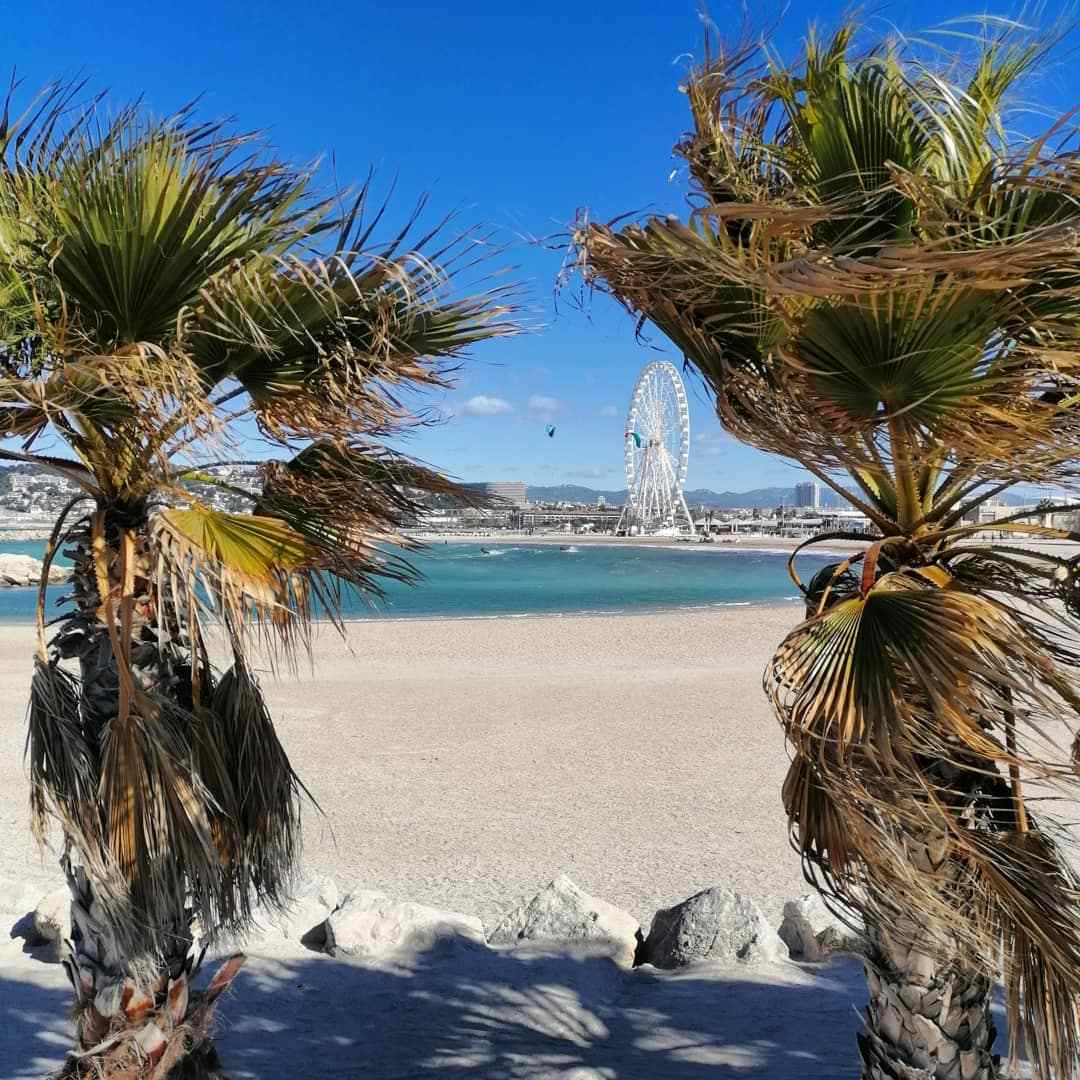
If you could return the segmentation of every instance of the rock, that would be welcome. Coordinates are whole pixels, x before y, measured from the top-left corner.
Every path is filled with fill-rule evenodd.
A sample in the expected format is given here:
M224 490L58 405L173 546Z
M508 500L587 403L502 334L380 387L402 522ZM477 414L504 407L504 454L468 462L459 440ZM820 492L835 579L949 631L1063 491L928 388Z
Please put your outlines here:
M818 894L806 894L796 900L785 903L783 910L783 920L778 933L787 946L792 957L810 962L820 962L832 953L843 952L861 953L865 951L864 939L839 920L827 907ZM853 920L858 918L853 914Z
M45 944L46 940L36 928L35 910L42 896L43 890L50 887L51 882L39 881L20 881L5 878L0 880L0 922L8 932L3 935L23 939L26 944L30 946Z
M809 962L819 962L825 958L825 954L818 942L813 928L809 920L800 909L797 902L789 902L784 906L782 923L778 931L778 935L787 947L791 957Z
M35 907L33 917L34 929L40 939L54 943L59 957L63 941L71 936L71 893L65 884L53 890L40 899Z
M525 941L574 942L604 942L613 948L612 956L620 966L632 967L641 941L641 929L636 919L621 909L585 893L565 875L560 875L529 902L524 901L500 920L490 936L489 943L493 945L512 945Z
M325 921L325 950L332 956L373 961L404 953L427 950L437 943L448 939L465 941L481 945L485 943L483 927L478 918L437 909L413 902L393 900L381 891L364 889L351 893Z
M49 575L48 579L50 584L58 584L67 582L72 578L73 572L70 567L59 566L54 563L49 567Z
M292 901L285 911L277 911L260 905L255 914L255 922L258 929L268 936L298 941L312 948L321 950L325 944L325 926L327 918L338 906L340 897L336 883L328 875L310 874L299 878L292 892Z
M40 581L44 563L30 556L8 553L0 553L0 586L17 587L37 586ZM71 568L56 566L50 566L49 583L61 583L70 579Z
M656 912L643 951L644 961L660 968L674 968L699 959L746 963L776 962L787 958L787 949L758 906L751 900L731 891L711 887L672 907Z
M42 566L41 562L29 556L4 553L0 555L0 584L11 586L25 586L40 581Z

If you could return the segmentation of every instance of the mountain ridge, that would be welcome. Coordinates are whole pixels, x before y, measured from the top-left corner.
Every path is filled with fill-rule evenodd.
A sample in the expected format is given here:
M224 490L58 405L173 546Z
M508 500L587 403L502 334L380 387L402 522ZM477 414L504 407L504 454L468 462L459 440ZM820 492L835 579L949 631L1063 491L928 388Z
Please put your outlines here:
M784 505L795 506L794 486L773 486L752 489L740 492L730 491L718 492L708 488L687 489L683 492L689 506L709 506L721 509L773 508ZM557 485L525 485L529 502L566 502L595 503L601 496L609 506L622 506L626 498L626 489L604 490L573 484ZM1039 501L1039 494L1007 493L1000 500L1007 505L1021 505ZM847 502L829 489L821 487L821 504L823 508L842 508Z

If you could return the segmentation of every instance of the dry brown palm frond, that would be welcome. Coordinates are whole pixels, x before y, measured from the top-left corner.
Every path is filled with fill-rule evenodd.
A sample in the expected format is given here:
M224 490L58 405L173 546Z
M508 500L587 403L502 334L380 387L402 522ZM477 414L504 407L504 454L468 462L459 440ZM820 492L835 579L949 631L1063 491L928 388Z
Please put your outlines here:
M110 894L98 885L98 898L133 956L167 952L177 916L176 897L189 895L212 924L232 928L238 924L238 894L227 863L223 863L210 817L214 799L191 763L190 714L171 703L138 694L126 718L111 723L102 750L100 799L107 812L99 840L122 888Z
M401 530L425 512L424 497L434 495L461 505L478 505L477 495L425 466L371 443L334 442L314 443L288 462L266 465L263 490L253 512L282 519L312 546L315 563L339 580L376 597L381 596L380 578L414 581L417 575L410 565L387 548L388 543L406 551L418 545Z
M1032 617L1023 618L992 597L960 590L954 578L939 586L915 571L884 573L865 596L845 599L798 627L779 648L767 671L766 682L795 750L808 758L834 761L841 768L858 749L871 747L888 762L921 756L948 761L951 753L975 754L989 766L1014 763L1045 779L1062 776L1066 768L1059 742L1048 733L1053 723L1065 719L1071 729L1080 719L1080 696L1062 663L1078 657L1062 650L1057 660L1047 654L1045 639L1032 636ZM1020 750L1006 750L1002 727L1005 713L1015 714Z
M1026 1030L1027 1054L1053 1074L1069 1078L1080 1034L1080 1020L1064 1004L1080 994L1080 886L1061 847L1073 839L1024 805L1018 782L1064 790L1074 779L1069 743L1080 722L1080 698L1067 671L1077 663L1075 639L1070 645L1059 609L1014 611L998 599L964 590L955 576L887 572L862 594L843 599L794 630L777 652L766 681L795 754L783 795L810 879L827 893L881 925L898 926L918 912L919 949L937 939L944 959L960 945L967 964L1003 972L1009 995L1015 1049ZM949 876L927 870L948 864Z
M87 740L79 717L79 685L76 679L53 662L37 658L31 683L26 750L30 774L32 819L35 835L40 843L44 843L48 834L51 815L56 814L66 831L92 835L97 826L96 787L99 764L95 748Z
M261 689L242 658L237 655L231 668L220 679L207 706L206 725L224 760L226 776L234 778L235 801L230 812L234 814L242 845L236 854L244 860L235 870L237 880L250 882L259 897L268 904L282 906L289 901L288 885L300 851L301 796L311 797L294 772L274 730Z
M304 537L280 519L257 515L224 513L193 502L185 509L169 508L157 512L152 523L153 558L158 576L189 624L193 641L200 642L209 623L226 633L239 653L247 654L250 633L260 632L268 643L275 643L291 658L297 648L306 648L315 599L320 595L313 562L316 552Z

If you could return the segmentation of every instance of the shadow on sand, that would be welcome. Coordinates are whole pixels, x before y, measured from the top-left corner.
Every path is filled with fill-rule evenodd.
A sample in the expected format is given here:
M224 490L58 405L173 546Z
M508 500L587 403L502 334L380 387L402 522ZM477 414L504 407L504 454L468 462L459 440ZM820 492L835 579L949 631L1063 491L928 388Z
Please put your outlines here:
M606 956L578 951L494 951L450 940L398 967L354 965L309 952L276 959L254 955L219 1011L220 1053L232 1080L457 1078L597 1080L854 1080L858 1075L854 1038L864 993L860 965L847 959L822 968L723 969L705 965L673 973L619 970ZM0 1079L15 1080L43 1076L60 1062L69 1037L66 1013L70 998L59 964L34 963L15 972L0 971Z

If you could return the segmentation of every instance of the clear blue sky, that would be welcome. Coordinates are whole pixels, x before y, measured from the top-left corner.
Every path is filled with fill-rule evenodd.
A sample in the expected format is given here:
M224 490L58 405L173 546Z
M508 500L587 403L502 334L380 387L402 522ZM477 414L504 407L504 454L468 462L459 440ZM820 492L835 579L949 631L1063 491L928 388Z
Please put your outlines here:
M521 479L533 484L580 483L603 488L621 488L623 415L640 366L661 354L635 344L631 319L598 297L584 314L563 297L556 309L552 295L561 255L527 241L562 231L582 205L602 219L633 209L683 212L685 177L670 181L672 144L689 123L679 82L702 37L696 0L590 0L584 3L508 3L503 0L460 0L456 3L292 2L62 2L6 3L7 57L28 86L81 72L122 100L141 94L150 108L162 113L202 94L206 116L234 115L243 128L266 128L279 151L302 162L332 152L341 183L358 182L373 164L386 179L398 174L397 217L406 215L416 194L429 188L436 209L465 208L467 220L491 223L509 244L538 333L485 347L465 368L457 390L434 403L457 415L402 447L464 479ZM692 435L689 486L737 489L793 483L802 475L783 461L742 447L721 435L702 393L690 385ZM873 6L873 23L916 31L977 9L973 4L915 2ZM787 11L773 45L790 53L813 17L827 27L846 7L794 1ZM1031 95L1065 109L1080 100L1070 64L1059 64L1043 76ZM742 9L732 4L711 4L713 22L737 31ZM1014 15L1017 6L990 2L983 10ZM549 416L558 427L554 439L543 434Z

